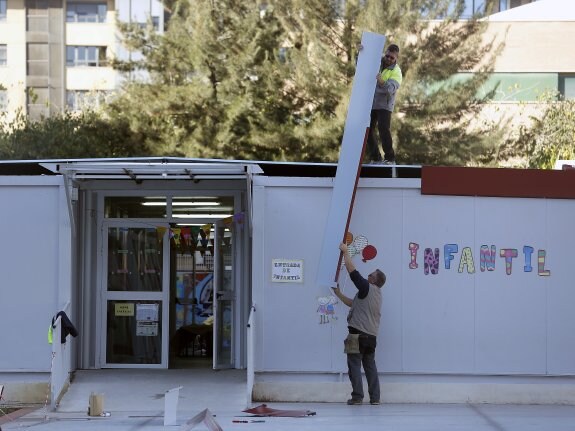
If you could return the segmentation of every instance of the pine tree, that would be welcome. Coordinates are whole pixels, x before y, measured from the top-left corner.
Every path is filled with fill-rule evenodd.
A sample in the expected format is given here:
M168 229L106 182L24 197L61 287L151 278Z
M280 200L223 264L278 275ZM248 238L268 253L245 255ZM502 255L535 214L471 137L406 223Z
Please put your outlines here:
M158 155L178 155L191 157L246 158L276 159L282 155L284 142L292 141L291 129L285 120L293 109L290 99L281 96L282 87L281 74L274 70L274 64L278 63L278 39L282 32L272 16L254 0L197 0L171 2L172 13L168 28L163 36L156 34L150 26L146 28L125 26L123 29L127 46L142 52L144 58L137 64L116 63L117 68L141 68L149 73L148 81L131 81L126 85L122 94L108 107L111 117L124 117L131 125L133 130L145 136L148 153Z

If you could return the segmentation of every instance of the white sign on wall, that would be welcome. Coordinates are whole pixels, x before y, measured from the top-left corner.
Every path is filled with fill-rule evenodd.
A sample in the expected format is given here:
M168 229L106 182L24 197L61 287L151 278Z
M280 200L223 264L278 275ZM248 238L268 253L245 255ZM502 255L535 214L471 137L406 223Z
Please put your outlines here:
M301 283L303 283L303 260L276 259L272 259L272 282Z

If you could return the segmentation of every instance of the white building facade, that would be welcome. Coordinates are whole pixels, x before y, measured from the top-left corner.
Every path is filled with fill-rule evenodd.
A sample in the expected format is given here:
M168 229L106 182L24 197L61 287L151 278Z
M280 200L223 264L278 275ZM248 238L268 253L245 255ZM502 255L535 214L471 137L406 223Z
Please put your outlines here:
M151 160L19 162L1 164L0 195L7 209L1 230L3 273L0 313L17 331L2 331L0 342L9 348L0 357L0 383L5 385L4 399L14 402L44 402L48 380L53 401L61 395L70 372L76 369L125 368L165 369L186 367L191 361L204 360L203 367L247 369L248 389L254 401L344 401L350 392L343 343L346 333L346 306L335 301L329 289L317 286L316 277L337 166L189 160ZM569 247L574 240L571 225L575 206L574 171L399 167L393 179L390 167L363 166L348 232L340 235L349 243L355 265L363 275L379 267L387 274L376 356L385 402L482 402L575 404L575 317L571 311L575 303ZM58 311L66 311L80 334L56 345L46 343L47 328ZM353 297L355 288L343 270L338 281L345 294ZM202 288L212 276L211 295Z

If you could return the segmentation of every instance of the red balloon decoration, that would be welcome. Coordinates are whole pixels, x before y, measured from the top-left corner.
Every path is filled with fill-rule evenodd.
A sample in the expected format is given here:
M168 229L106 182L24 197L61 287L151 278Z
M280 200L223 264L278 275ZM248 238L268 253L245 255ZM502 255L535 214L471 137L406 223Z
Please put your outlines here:
M362 251L362 261L365 262L369 260L372 260L377 254L377 250L374 246L370 245L367 245Z

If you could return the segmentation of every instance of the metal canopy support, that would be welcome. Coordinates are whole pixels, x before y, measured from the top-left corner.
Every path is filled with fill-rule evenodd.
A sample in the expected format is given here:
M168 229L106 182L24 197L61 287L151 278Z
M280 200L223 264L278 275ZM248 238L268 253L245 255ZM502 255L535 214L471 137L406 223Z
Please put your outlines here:
M67 206L71 225L72 237L74 240L76 237L76 225L74 213L72 205L72 200L77 201L77 189L74 188L74 183L72 179L67 174L63 174L64 180L64 186L66 197Z
M123 169L126 174L127 175L138 184L141 184L142 181L138 179L136 175L131 170L127 169L123 168L125 169Z
M199 181L195 178L195 176L192 172L191 170L187 169L185 169L185 172L189 175L190 179L194 181L195 182Z
M247 179L246 198L247 199L246 218L248 225L248 230L250 239L252 236L252 227L253 213L252 202L253 180L253 176L258 175L264 173L260 166L256 165L248 165L246 168L247 175Z

